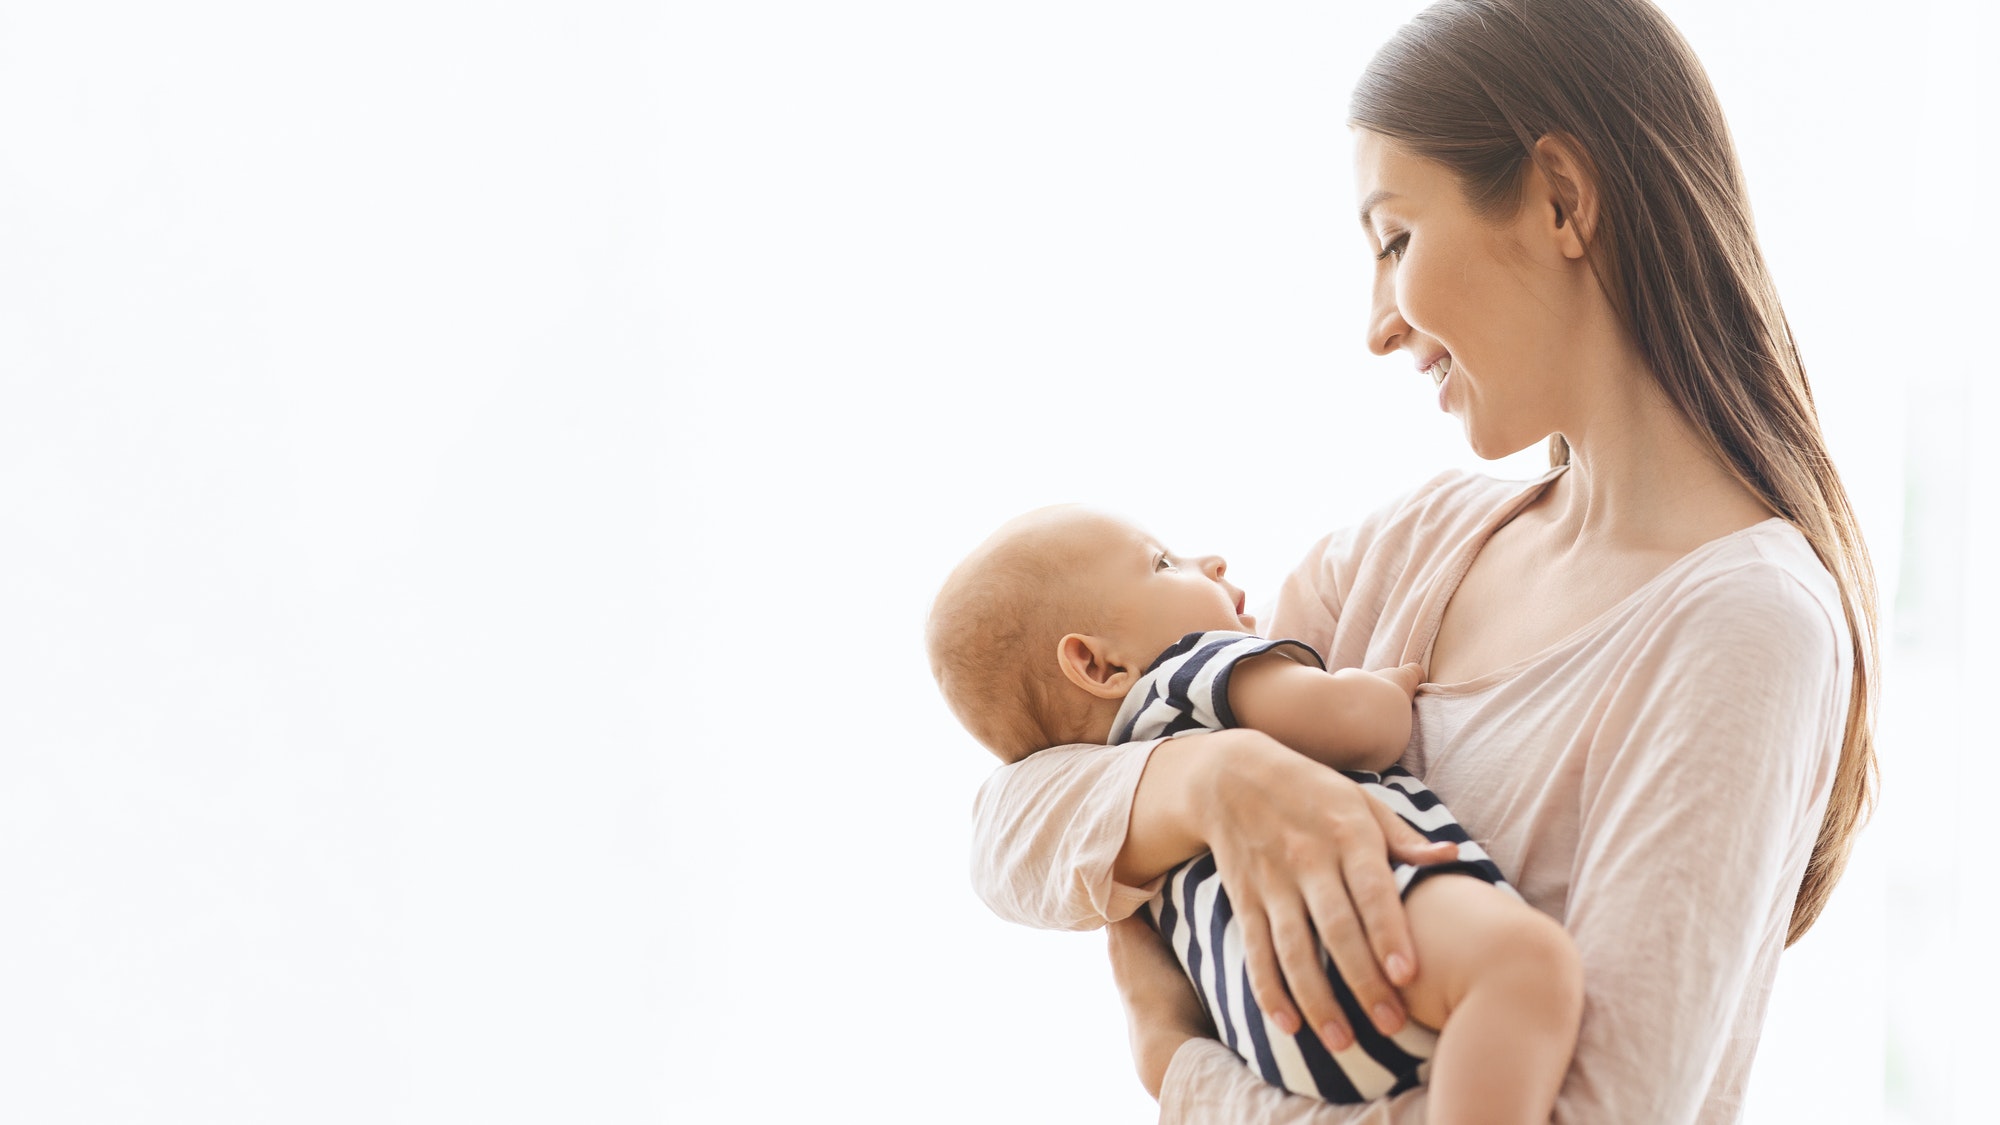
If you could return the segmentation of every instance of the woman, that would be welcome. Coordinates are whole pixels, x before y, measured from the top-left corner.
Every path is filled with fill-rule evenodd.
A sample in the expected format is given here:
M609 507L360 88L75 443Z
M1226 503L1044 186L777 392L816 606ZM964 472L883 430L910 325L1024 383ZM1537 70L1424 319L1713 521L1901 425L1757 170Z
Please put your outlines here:
M1553 468L1527 485L1448 473L1354 529L1323 539L1282 590L1271 632L1307 640L1335 666L1429 665L1407 763L1440 793L1532 904L1564 922L1584 960L1586 1015L1558 1121L1731 1121L1739 1106L1778 953L1819 916L1870 798L1875 597L1865 546L1821 436L1798 353L1758 248L1728 132L1699 64L1667 20L1643 0L1443 0L1399 32L1363 73L1352 106L1361 219L1378 256L1368 341L1375 352L1407 351L1484 458L1550 440ZM1125 918L1173 863L1212 849L1244 927L1254 999L1282 1029L1310 1025L1337 1051L1351 1036L1317 961L1316 934L1377 1025L1391 1033L1406 1019L1394 987L1424 970L1389 880L1385 851L1422 861L1421 841L1346 781L1252 731L1229 731L1157 744L1044 752L994 775L977 806L980 893L1005 917L1073 929ZM1423 1091L1360 1107L1323 1106L1265 1087L1204 1031L1191 993L1148 932L1122 923L1111 943L1142 1076L1169 1120L1420 1121Z

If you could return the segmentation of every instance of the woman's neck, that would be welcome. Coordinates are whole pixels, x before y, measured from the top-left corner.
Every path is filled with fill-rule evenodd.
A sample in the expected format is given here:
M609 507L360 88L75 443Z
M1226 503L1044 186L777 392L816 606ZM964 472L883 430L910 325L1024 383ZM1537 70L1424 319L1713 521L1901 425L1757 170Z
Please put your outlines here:
M1578 548L1659 551L1677 556L1715 538L1757 523L1775 514L1713 454L1708 442L1667 399L1634 348L1599 369L1605 373L1586 392L1563 432L1571 451L1571 466L1535 507L1552 541Z

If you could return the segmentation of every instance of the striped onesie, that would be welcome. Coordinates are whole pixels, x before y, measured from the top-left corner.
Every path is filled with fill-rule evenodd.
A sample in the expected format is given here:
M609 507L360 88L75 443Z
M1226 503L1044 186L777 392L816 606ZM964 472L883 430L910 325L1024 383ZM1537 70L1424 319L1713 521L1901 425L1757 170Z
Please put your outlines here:
M1356 1036L1356 1043L1332 1055L1309 1029L1286 1037L1269 1028L1250 997L1241 935L1211 855L1204 854L1170 871L1160 894L1148 904L1149 919L1166 938L1196 987L1222 1041L1268 1082L1291 1091L1341 1103L1366 1102L1424 1083L1437 1035L1412 1021L1393 1037L1377 1032L1323 950L1320 954L1334 992ZM1324 667L1318 653L1299 641L1266 639L1233 631L1191 633L1165 651L1127 694L1112 725L1112 744L1237 727L1226 696L1231 670L1244 659L1271 651L1314 667ZM1457 861L1422 867L1396 863L1394 874L1402 895L1423 878L1447 872L1473 875L1512 891L1498 869L1431 791L1409 772L1393 766L1382 773L1342 771L1431 840L1458 843Z

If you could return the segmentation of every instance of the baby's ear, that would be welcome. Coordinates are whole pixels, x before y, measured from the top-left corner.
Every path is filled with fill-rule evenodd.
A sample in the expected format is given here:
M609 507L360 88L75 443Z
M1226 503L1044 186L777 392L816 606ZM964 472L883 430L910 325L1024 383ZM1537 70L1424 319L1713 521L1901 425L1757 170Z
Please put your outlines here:
M1122 699L1131 686L1133 671L1112 661L1106 639L1098 637L1072 633L1064 636L1058 643L1058 662L1065 676L1076 686L1097 697L1107 699Z

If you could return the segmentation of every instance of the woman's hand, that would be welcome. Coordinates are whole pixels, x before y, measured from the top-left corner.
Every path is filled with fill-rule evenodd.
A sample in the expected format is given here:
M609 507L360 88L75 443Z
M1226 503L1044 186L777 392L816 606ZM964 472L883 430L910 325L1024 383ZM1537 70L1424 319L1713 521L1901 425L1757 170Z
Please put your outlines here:
M1232 742L1225 753L1210 755L1210 799L1202 805L1202 832L1242 927L1251 992L1270 1024L1284 1034L1296 1033L1302 1016L1332 1052L1352 1044L1353 1032L1335 998L1317 951L1322 944L1376 1028L1393 1035L1407 1019L1398 988L1416 976L1415 948L1387 857L1421 865L1455 859L1456 845L1430 842L1349 779L1264 737Z
M1108 948L1116 983L1127 1014L1131 1046L1140 1081L1157 1101L1172 1057L1187 1040L1216 1034L1193 987L1168 948L1151 927L1135 915L1107 927Z

